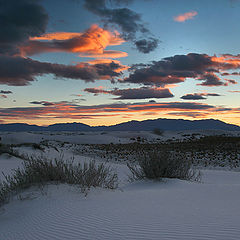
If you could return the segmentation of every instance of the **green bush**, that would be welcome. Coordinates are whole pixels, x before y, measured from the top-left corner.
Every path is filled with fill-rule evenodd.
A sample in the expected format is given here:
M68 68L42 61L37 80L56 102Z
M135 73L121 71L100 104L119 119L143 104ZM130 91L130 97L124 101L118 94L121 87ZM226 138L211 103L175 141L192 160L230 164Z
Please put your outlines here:
M101 187L111 189L115 189L118 185L118 181L117 174L113 172L111 168L102 163L103 164L97 164L93 161L88 163L80 164L73 164L73 161L65 162L61 159L48 160L41 157L33 157L33 156L23 163L23 167L15 170L13 175L5 176L5 180L0 184L0 206L5 203L9 200L11 196L20 192L24 189L28 188L34 185L38 185L42 186L48 183L64 183L77 185L81 188L82 192L86 192L91 187Z
M168 151L149 150L137 155L137 159L138 165L128 164L127 165L130 170L132 174L131 178L136 180L145 178L150 179L155 179L160 180L163 178L176 178L185 180L189 180L200 181L200 172L193 169L191 160L187 158L186 154L178 152Z

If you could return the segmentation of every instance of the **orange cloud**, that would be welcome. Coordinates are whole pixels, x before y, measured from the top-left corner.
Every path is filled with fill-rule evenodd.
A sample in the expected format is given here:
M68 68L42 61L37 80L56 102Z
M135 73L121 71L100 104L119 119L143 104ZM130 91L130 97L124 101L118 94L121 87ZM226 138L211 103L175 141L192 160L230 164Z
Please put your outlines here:
M85 57L98 58L119 58L126 57L129 55L125 52L114 50L105 50L100 53L92 53L94 52L88 53L90 52L81 53L77 56L81 57Z
M158 103L154 102L136 103L131 104L129 103L119 103L96 105L89 105L91 106L83 105L78 105L70 103L65 101L54 103L50 103L46 104L46 101L40 102L31 102L34 104L43 105L39 107L12 108L0 109L0 116L14 117L25 116L23 117L31 116L32 118L41 117L68 117L79 116L82 114L96 114L123 113L153 112L171 112L175 111L192 112L198 111L211 113L217 111L222 113L232 111L237 109L220 108L210 105L201 103L189 102L188 103L182 102L164 102Z
M50 122L54 123L58 119L64 119L64 122L75 119L91 121L89 120L99 119L96 121L91 122L95 125L102 121L102 125L108 121L113 122L113 118L116 123L118 123L125 117L132 116L130 117L136 119L142 116L143 118L147 113L148 117L154 112L155 117L158 114L172 116L183 116L187 118L206 118L219 116L219 120L231 116L232 120L239 118L240 108L225 108L206 104L191 102L186 103L184 102L158 102L126 103L119 103L95 105L79 105L64 101L60 102L48 102L44 101L40 102L35 101L31 103L39 106L35 107L2 108L0 110L0 116L2 121L11 122L21 121L28 122Z
M219 56L215 56L211 57L211 60L216 63L220 63L221 65L222 66L218 69L223 70L236 69L240 67L240 55L223 54Z
M205 118L212 114L210 114L207 112L197 112L191 111L193 112L188 111L190 112L174 112L166 113L163 115L170 116L179 116L184 117L199 118Z
M185 22L186 20L193 19L193 17L197 15L198 13L195 11L190 11L192 12L187 12L183 14L179 15L175 17L174 16L174 21L181 22Z
M38 37L31 37L28 39L32 41L37 40L49 40L47 41L54 40L65 40L70 39L76 37L78 37L82 35L82 33L70 32L55 32L51 33L47 33L42 35Z
M125 42L117 31L111 32L105 29L101 28L97 25L93 25L83 33L76 33L58 32L45 34L39 37L30 38L30 40L24 45L20 47L20 51L22 56L28 56L41 53L48 52L66 52L77 53L81 56L88 57L107 57L113 58L126 57L127 53L119 51L109 50L104 50L108 46L119 45Z

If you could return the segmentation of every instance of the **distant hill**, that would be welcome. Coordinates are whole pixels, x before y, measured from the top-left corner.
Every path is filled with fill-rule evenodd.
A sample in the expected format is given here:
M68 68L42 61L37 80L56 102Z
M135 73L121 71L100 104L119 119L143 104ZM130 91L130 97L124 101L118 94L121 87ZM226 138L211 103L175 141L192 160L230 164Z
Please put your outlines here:
M46 130L49 131L68 131L72 132L77 131L91 131L92 127L91 127L88 125L81 123L61 123L57 124L49 125Z
M14 123L12 124L0 124L0 131L19 132L18 131L26 132L24 131L42 131L43 129L43 127L35 125L30 125L23 123Z
M110 126L102 126L92 127L88 125L81 123L63 123L50 125L46 127L34 125L29 125L24 123L4 124L0 124L0 131L18 132L33 131L68 131L72 132L79 131L151 131L157 128L164 130L180 131L183 130L209 130L207 129L217 130L240 131L240 126L229 124L219 120L210 119L202 120L195 120L171 119L154 119L156 120L133 121L126 122Z
M126 122L111 126L105 127L101 130L116 131L151 131L156 128L158 128L164 130L170 130L174 131L185 130L205 130L210 129L214 130L216 129L223 130L236 131L240 131L240 126L235 125L226 123L221 121L212 119L202 120L196 120L190 121L192 120L174 119L156 119L154 120L134 121Z

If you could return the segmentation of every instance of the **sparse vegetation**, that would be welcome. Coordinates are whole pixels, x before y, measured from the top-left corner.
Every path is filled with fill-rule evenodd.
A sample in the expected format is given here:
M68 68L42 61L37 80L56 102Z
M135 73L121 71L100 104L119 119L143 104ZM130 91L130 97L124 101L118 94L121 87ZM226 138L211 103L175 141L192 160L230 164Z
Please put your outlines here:
M24 162L22 167L15 170L13 175L5 176L5 180L0 183L0 206L8 201L13 195L18 193L25 189L35 185L42 186L48 183L64 183L78 185L81 189L81 191L86 193L90 187L101 187L111 189L117 188L118 184L118 180L117 175L110 167L103 164L97 164L93 161L88 163L80 164L73 164L73 161L65 162L61 159L49 160L41 157L32 156L28 160Z
M136 180L145 178L149 179L153 179L160 180L163 178L176 178L185 180L189 180L200 181L200 172L193 169L192 166L192 162L187 157L184 153L168 151L151 150L140 154L138 154L138 165L128 163L127 165L130 170L132 174L131 178Z
M105 161L119 162L123 162L127 163L135 179L143 178L160 179L164 177L197 180L198 178L198 172L194 171L194 167L213 167L240 170L240 137L234 137L225 135L213 136L201 136L194 133L194 138L191 137L184 140L175 139L170 141L162 141L151 143L144 141L139 137L131 138L135 142L124 144L71 144L67 142L53 141L43 140L39 145L43 148L53 148L57 151L63 147L82 155L86 155L95 158L101 158ZM49 160L38 157L30 157L23 154L19 154L17 150L19 146L8 145L0 144L0 154L4 153L21 158L25 160L23 168L16 170L13 176L7 176L4 182L0 183L0 202L9 198L12 194L32 185L45 184L49 182L76 184L84 191L91 186L100 186L114 189L117 185L117 175L104 165L99 169L100 165L93 163L89 165L75 165L70 162L65 162L61 160ZM20 145L34 147L28 144ZM34 148L39 150L39 146Z
M206 136L199 138L182 140L162 141L157 142L159 143L138 142L134 142L126 144L93 144L79 145L75 147L77 154L86 155L91 157L96 156L108 161L119 162L129 162L133 163L138 161L138 154L141 153L158 150L159 151L175 151L183 153L187 155L191 159L193 166L204 167L216 167L232 169L240 169L240 137L237 137L220 135L218 136Z

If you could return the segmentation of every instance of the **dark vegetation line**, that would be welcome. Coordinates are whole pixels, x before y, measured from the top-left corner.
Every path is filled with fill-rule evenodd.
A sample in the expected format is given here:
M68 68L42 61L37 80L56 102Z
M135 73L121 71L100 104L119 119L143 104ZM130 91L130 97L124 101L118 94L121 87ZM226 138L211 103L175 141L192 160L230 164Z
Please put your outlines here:
M149 151L174 151L182 153L185 153L187 158L191 159L193 165L200 167L206 167L210 166L215 167L228 167L232 169L240 168L240 137L218 136L206 136L199 139L193 138L186 140L182 141L174 140L156 143L147 143L139 138L136 142L125 144L86 144L86 145L77 147L75 152L81 155L85 155L92 156L96 155L101 158L108 161L125 162L133 162L137 161L137 156Z

